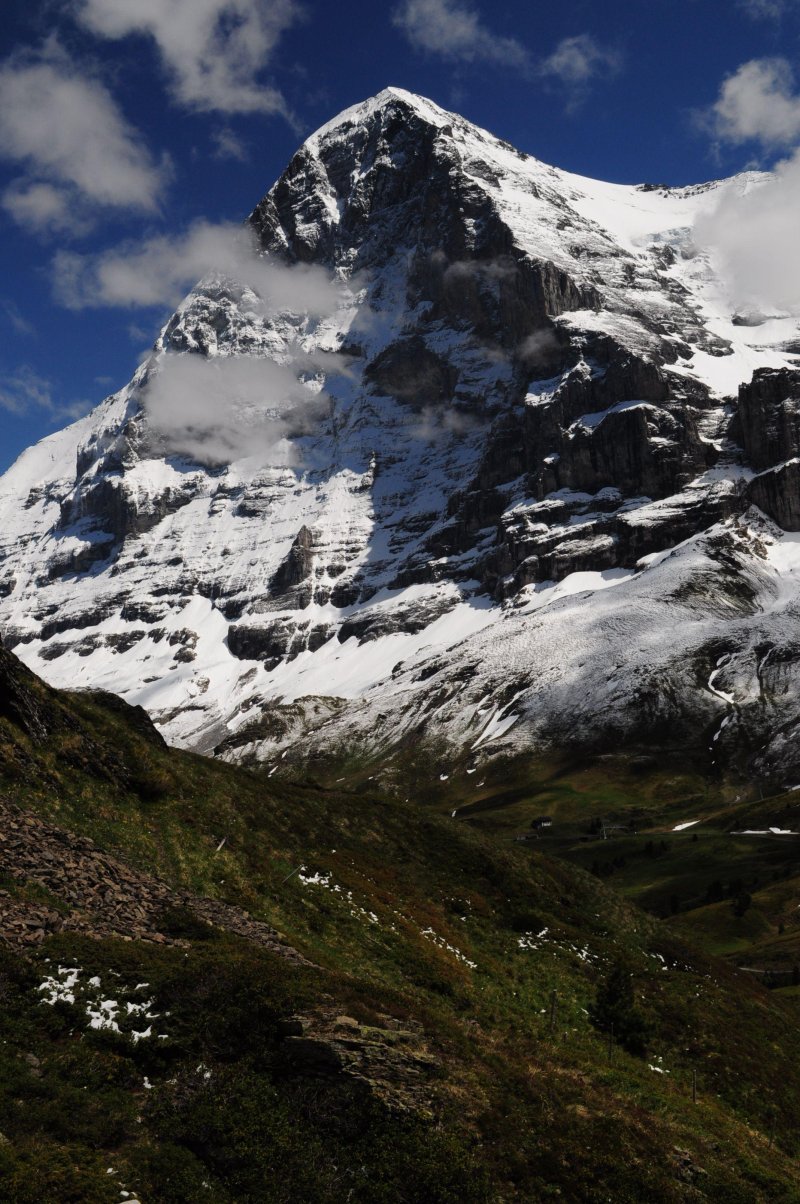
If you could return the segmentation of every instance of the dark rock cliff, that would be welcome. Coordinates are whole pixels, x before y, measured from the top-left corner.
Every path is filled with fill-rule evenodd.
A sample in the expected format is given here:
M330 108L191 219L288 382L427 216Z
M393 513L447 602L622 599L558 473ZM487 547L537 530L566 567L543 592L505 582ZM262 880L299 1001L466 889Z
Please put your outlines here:
M760 369L754 373L752 381L741 386L739 393L739 418L745 451L754 468L761 470L749 485L749 498L785 529L793 532L800 529L800 372L784 369Z

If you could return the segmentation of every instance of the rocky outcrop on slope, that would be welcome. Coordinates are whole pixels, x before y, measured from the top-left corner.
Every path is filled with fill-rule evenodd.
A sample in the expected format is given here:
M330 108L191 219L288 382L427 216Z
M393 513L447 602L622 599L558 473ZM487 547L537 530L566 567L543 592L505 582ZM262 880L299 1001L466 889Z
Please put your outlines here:
M394 1110L432 1114L435 1082L442 1074L441 1063L427 1043L422 1025L412 1020L401 1022L390 1016L378 1016L379 1023L361 1024L354 1018L329 1008L290 1017L281 1024L283 1039L281 1051L284 1066L291 1073L320 1078L344 1073L362 1083Z
M48 698L32 687L32 675L18 660L5 649L0 640L0 716L9 719L31 738L40 741L46 739L56 719L54 708Z
M0 874L14 883L18 891L0 890L0 941L17 948L38 943L54 932L77 932L99 938L114 937L166 944L183 943L170 934L170 912L181 908L200 921L251 940L281 956L304 964L305 959L281 940L271 927L253 919L246 912L217 900L200 898L185 891L172 889L163 881L135 870L102 852L90 839L71 834L0 798ZM50 903L24 898L26 890L33 885L52 898Z
M294 587L301 586L310 579L314 561L314 537L312 532L305 524L300 530L292 544L288 554L273 577L270 586L272 596L279 596L287 593Z
M269 668L276 668L280 663L291 661L304 651L316 651L328 641L334 630L332 624L315 624L300 617L284 616L266 623L255 620L232 625L228 632L228 646L233 655L244 661L263 661Z

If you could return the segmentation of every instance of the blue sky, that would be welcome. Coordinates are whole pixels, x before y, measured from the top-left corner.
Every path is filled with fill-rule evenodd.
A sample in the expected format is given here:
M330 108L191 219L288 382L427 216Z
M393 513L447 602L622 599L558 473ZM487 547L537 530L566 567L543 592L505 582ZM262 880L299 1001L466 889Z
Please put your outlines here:
M238 222L252 209L308 133L345 107L394 84L424 94L548 162L588 175L624 182L687 183L729 174L755 163L766 166L794 151L800 141L800 102L793 68L800 70L800 0L562 0L557 4L520 0L497 5L466 0L338 0L121 0L4 0L0 48L0 471L25 447L124 384L170 308L167 298L75 286L101 255L182 242L193 223Z

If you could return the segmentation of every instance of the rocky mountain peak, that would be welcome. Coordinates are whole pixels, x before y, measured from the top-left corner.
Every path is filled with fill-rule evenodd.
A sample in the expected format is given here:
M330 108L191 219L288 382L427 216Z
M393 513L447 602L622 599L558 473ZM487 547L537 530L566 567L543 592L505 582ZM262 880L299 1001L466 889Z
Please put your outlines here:
M356 156L373 140L385 146L409 144L409 132L418 140L424 127L435 136L438 131L452 137L455 128L476 129L458 115L445 110L429 99L401 88L389 87L374 96L347 108L312 134L299 150L298 154L308 154L322 158L332 145L345 143Z
M423 98L391 88L343 113L308 139L249 218L269 262L322 271L342 289L339 307L323 316L263 310L253 289L228 279L206 279L181 304L131 384L73 427L30 450L0 483L0 620L19 655L57 683L103 685L146 707L170 738L204 749L267 757L315 724L333 740L399 728L394 703L373 714L370 699L413 698L424 728L449 711L436 681L444 658L470 673L477 696L467 724L452 713L440 735L491 752L515 739L555 740L561 721L524 723L518 698L532 698L533 665L550 675L551 695L597 715L597 674L588 687L549 639L576 605L587 633L608 608L612 647L630 639L633 603L669 577L677 600L708 595L694 583L721 556L738 581L728 617L758 614L755 598L767 587L759 534L748 542L738 526L754 505L786 528L800 527L796 471L795 358L785 324L749 326L725 303L714 263L694 239L696 217L737 181L695 188L650 190L589 180L547 166ZM265 436L213 460L159 444L148 419L148 393L170 365L267 367L274 374L302 360L316 392L256 398L266 433L278 430L282 452ZM701 685L674 687L688 715L709 707ZM521 636L504 663L487 654L513 629ZM682 638L668 641L662 676L687 653ZM623 733L633 695L627 683L614 698ZM695 558L669 556L677 545L709 539ZM500 681L503 702L486 707ZM589 716L583 740L598 735Z

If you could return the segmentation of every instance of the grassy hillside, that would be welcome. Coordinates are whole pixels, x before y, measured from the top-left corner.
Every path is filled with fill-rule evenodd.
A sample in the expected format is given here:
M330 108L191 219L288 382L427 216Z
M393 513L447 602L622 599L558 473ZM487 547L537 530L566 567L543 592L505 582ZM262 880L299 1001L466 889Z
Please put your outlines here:
M460 760L399 747L384 763L344 757L321 770L321 781L347 780L358 791L375 782L398 799L411 793L437 811L509 845L564 859L586 870L702 948L765 973L772 972L772 986L800 975L800 792L784 790L764 798L764 786L718 774L711 766L687 759L680 751L627 748L594 757L500 759L478 769L467 757ZM546 815L551 822L546 828L536 828L536 819Z
M23 1202L136 1200L152 1201L453 1201L800 1201L800 1149L795 1120L800 1104L800 1046L794 1002L705 952L691 950L666 924L638 909L595 874L510 837L537 811L556 809L533 792L505 829L450 815L471 797L410 784L406 799L361 767L344 779L289 784L167 749L142 715L103 695L57 695L0 648L0 794L176 886L241 907L279 931L310 965L201 922L184 909L166 910L157 940L91 939L67 930L0 952L0 1198ZM42 882L2 860L2 892L18 909L42 905ZM49 871L45 903L70 923L83 903ZM598 1009L598 993L617 965L627 967L634 996ZM579 800L566 791L561 823L585 824ZM662 782L664 813L689 818ZM631 1008L644 1028L642 1043L632 1038ZM121 1032L103 1023L113 1013Z

